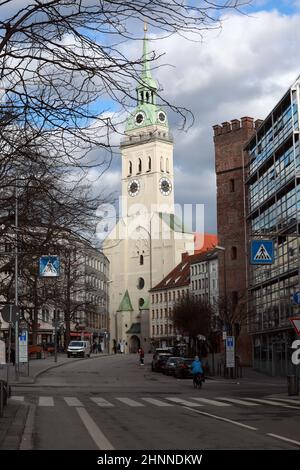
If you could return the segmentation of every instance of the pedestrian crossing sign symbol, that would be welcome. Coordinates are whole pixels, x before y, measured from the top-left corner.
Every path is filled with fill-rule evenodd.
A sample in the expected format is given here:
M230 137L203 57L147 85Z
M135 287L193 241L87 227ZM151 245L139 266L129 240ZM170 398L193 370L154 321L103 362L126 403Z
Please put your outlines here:
M60 261L58 256L52 255L46 255L48 256L44 256L40 257L39 266L39 273L41 277L57 277L59 276L60 266Z
M274 260L274 244L272 240L252 240L251 243L251 264L273 264Z

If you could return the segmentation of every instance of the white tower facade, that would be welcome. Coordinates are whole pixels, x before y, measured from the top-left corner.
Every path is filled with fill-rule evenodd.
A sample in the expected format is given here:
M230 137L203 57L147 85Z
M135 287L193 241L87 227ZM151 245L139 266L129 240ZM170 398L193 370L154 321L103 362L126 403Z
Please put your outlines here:
M149 291L179 263L183 252L194 253L194 234L186 231L182 223L174 216L174 181L173 158L173 140L169 130L166 112L156 102L157 86L151 75L148 58L146 31L145 31L143 57L143 70L137 86L137 106L128 118L124 138L121 143L122 175L122 216L103 244L104 252L110 262L111 281L109 285L110 303L109 311L111 348L119 348L127 352L136 352L141 345L147 353L151 348L149 312Z

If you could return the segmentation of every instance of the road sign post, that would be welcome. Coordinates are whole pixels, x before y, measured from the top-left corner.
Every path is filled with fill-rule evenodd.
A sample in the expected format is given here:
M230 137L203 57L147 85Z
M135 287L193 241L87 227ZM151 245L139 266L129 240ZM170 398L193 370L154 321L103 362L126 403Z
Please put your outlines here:
M226 367L229 368L234 368L235 366L235 338L232 336L227 336L226 341Z

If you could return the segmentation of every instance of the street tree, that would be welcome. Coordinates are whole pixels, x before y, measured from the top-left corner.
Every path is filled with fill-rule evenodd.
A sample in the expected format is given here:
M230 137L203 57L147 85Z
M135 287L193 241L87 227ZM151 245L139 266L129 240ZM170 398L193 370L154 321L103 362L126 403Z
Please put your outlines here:
M193 350L194 353L198 353L201 341L198 339L202 337L202 344L207 341L211 331L211 322L214 314L214 310L210 304L210 303L204 300L196 299L194 296L188 295L175 304L173 311L173 320L175 329L183 336L189 336L189 345Z

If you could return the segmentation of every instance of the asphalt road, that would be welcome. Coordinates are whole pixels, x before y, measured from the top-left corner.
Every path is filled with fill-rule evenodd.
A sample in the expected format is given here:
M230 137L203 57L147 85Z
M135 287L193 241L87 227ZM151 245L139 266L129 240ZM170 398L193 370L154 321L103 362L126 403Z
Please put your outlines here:
M145 356L145 366L140 366L136 355L117 355L82 360L51 370L40 376L36 384L14 387L12 400L21 400L31 404L32 423L27 424L33 433L30 445L34 449L132 450L171 449L199 450L212 449L300 449L300 398L287 397L282 385L269 381L240 383L236 381L207 380L201 390L194 390L191 380L179 380L152 372L150 368L151 356Z

